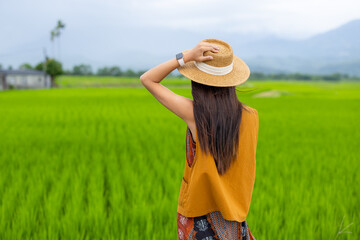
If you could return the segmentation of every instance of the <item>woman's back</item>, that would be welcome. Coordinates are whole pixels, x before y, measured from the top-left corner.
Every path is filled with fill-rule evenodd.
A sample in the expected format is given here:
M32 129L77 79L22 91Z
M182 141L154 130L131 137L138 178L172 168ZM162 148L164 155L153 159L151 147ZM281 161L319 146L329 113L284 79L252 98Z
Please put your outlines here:
M220 210L225 219L229 220L233 220L241 222L245 220L249 209L255 177L256 154L256 150L258 131L258 115L256 110L248 106L244 106L239 134L239 138L237 156L225 173L221 175L218 173L215 161L210 153L206 154L197 142L192 165L190 167L187 160L185 164L184 174L180 190L178 206L178 212L183 215L189 217L194 217L203 215L209 212Z
M182 188L180 191L177 221L179 239L203 239L195 237L196 233L201 232L202 236L212 236L216 239L255 239L248 228L245 218L240 218L243 220L226 219L233 218L237 215L227 215L234 212L236 206L231 207L232 201L227 201L223 202L220 197L216 203L214 194L224 193L223 197L228 198L227 184L222 184L215 186L211 183L221 176L215 176L211 170L207 171L203 169L198 171L192 171L195 162L205 160L196 155L201 151L194 139L193 135L188 127L186 131L186 159L184 175L182 183ZM255 147L250 144L256 143L258 122L256 110L245 105L246 111L242 116L243 124L240 131L239 142L239 157L229 169L230 172L234 170L239 170L239 166L243 167L243 171L244 179L248 178L251 181L240 185L246 188L248 185L251 189L246 190L245 197L249 201L243 201L245 194L240 194L237 198L245 208L243 212L244 216L246 217L250 201L255 173L255 158L252 152ZM185 204L186 201L192 201L192 199L201 204L204 210L202 213L197 212L200 205ZM197 179L193 182L194 190L189 190L189 178ZM240 157L249 156L248 160L249 164L244 163L239 165L239 161L244 160ZM209 185L211 194L210 195L204 191L199 190L199 189L208 187L204 185ZM199 192L198 197L189 197L190 194L194 196L194 191ZM233 179L236 185L235 175L231 173L233 175L229 179ZM191 209L185 213L181 207ZM226 205L232 208L222 208ZM250 170L253 174L245 173ZM207 156L207 160L211 160L211 157ZM198 164L200 168L203 168L202 164ZM223 217L222 210L225 214L225 218ZM248 145L243 143L247 141ZM249 141L252 137L253 141ZM190 176L194 174L197 176ZM190 211L192 209L197 211ZM213 187L217 188L216 191Z

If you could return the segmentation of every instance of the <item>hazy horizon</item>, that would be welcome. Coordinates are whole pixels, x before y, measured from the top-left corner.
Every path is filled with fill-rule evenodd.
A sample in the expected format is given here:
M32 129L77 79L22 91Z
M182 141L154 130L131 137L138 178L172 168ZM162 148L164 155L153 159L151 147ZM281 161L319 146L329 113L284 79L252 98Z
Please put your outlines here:
M113 55L123 53L122 58L130 53L143 52L145 58L154 54L154 49L143 49L138 47L142 42L146 43L150 37L154 41L167 41L161 36L141 36L142 31L152 29L156 30L162 29L173 34L177 31L208 35L215 33L228 33L245 34L262 37L266 36L285 39L301 40L335 28L352 20L360 19L360 2L355 0L333 1L320 0L316 1L294 1L278 0L270 2L265 0L259 0L250 2L226 1L215 0L205 1L178 0L172 1L159 0L151 1L140 0L132 1L122 1L108 0L100 2L92 0L88 1L80 0L49 1L41 0L30 1L21 0L15 1L5 0L0 3L1 14L0 19L1 23L0 28L1 35L0 42L0 63L6 69L10 64L15 69L22 63L28 62L34 64L42 60L44 47L50 57L57 54L63 62L65 68L69 68L75 63L87 63L95 66L108 65L110 61L115 65L119 65L116 58L110 59ZM54 47L50 40L50 32L60 18L66 26L59 40ZM181 46L175 46L180 49L190 46L185 44ZM57 52L60 44L61 53ZM137 63L129 63L128 67Z

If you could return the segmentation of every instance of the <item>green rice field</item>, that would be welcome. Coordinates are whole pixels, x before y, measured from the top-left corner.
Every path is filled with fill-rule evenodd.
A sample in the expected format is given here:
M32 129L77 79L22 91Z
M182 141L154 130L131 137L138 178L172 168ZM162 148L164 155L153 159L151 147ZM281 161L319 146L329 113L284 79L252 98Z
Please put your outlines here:
M176 216L178 196L185 163L185 142L186 124L157 101L144 87L120 88L95 88L88 85L82 87L80 81L68 88L71 79L66 79L69 83L60 83L63 88L53 89L0 91L0 239L167 239L177 239ZM247 221L250 229L256 239L360 239L360 83L351 82L250 81L243 87L239 87L238 98L244 103L259 110L259 134L255 185ZM191 98L190 81L180 80L161 82L178 94Z

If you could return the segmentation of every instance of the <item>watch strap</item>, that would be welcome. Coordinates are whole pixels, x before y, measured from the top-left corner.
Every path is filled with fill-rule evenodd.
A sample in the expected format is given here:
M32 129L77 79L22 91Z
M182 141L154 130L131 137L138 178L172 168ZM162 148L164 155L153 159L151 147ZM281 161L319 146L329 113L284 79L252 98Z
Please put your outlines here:
M184 66L185 64L185 63L183 59L183 53L181 52L177 54L176 57L177 60L180 65L180 66Z

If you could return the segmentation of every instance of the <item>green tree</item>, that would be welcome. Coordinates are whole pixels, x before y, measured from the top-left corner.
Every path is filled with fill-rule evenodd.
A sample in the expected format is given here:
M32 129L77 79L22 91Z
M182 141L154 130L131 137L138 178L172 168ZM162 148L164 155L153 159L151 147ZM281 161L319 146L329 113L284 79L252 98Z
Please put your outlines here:
M99 68L97 72L97 75L102 76L122 76L123 74L123 72L122 72L120 67L116 66L112 66L114 67L107 67Z
M55 49L54 45L56 44L54 42L55 38L58 38L58 42L59 46L58 45L59 54L58 58L60 59L60 54L61 56L60 49L60 38L62 30L65 28L65 24L60 20L59 19L56 26L52 31L51 29L50 35L50 39L53 43L54 44L53 47Z
M137 77L139 77L147 71L145 70L139 70L137 73ZM173 73L171 73L167 76L170 77L174 77Z
M129 69L125 72L125 76L130 77L137 77L137 74L131 69Z
M115 66L111 67L110 70L111 76L122 76L122 72L120 68L121 67Z
M50 75L51 81L51 87L56 87L56 81L55 83L56 77L57 77L63 74L63 71L62 64L54 59L48 57L45 63L45 67L43 62L39 63L35 68L37 70L43 71L45 68L45 72L49 75Z
M32 64L26 63L22 63L24 64L20 65L19 69L23 69L21 70L26 69L32 69L34 68L30 65Z
M81 65L75 65L73 68L72 74L75 75L90 75L94 74L92 72L92 67L89 65L83 64L79 64Z
M341 75L339 73L335 73L330 75L326 75L322 78L325 80L330 81L337 81L341 80Z
M311 76L308 74L294 73L296 74L292 74L291 77L296 80L311 80Z
M95 73L99 76L109 76L109 68L105 67L101 67L103 68L98 68L97 73Z

